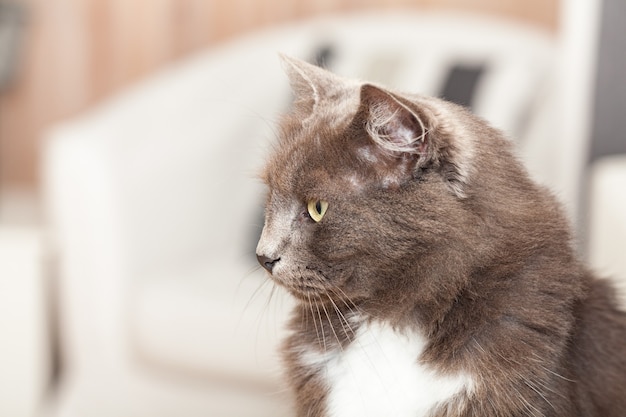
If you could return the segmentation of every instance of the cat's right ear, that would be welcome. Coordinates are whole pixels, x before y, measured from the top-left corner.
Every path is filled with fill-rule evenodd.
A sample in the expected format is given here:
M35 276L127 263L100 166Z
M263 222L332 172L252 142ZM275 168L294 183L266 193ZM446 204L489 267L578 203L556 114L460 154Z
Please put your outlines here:
M430 118L423 112L419 112L413 108L399 97L383 89L373 85L365 84L360 89L360 106L355 118L356 125L358 129L364 128L370 140L365 146L360 149L360 154L374 166L382 183L389 187L394 187L412 178L417 167L427 161L430 155Z
M462 199L465 195L464 189L468 180L471 163L472 146L461 134L452 132L439 120L442 116L436 114L430 106L418 105L404 97L372 85L364 84L360 91L360 106L354 120L358 129L364 129L370 140L361 150L362 159L369 160L375 167L384 184L394 186L410 180L428 165L438 170L456 195Z
M380 149L396 156L403 154L424 155L427 151L428 132L431 128L430 118L423 111L419 112L388 91L372 85L365 84L361 87L360 96L360 112L365 121L365 127L370 137L376 142Z

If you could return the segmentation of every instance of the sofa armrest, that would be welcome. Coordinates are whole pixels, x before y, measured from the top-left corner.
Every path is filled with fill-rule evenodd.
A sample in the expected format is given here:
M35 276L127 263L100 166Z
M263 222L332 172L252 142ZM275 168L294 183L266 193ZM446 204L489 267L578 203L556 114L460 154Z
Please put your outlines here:
M590 195L589 260L593 268L603 275L609 276L616 280L622 292L626 296L626 166L626 154L604 158L594 163L591 170Z
M0 362L0 416L32 417L44 397L49 371L49 357L45 307L46 303L43 265L42 237L39 229L31 226L8 226L0 225L0 342L2 352Z

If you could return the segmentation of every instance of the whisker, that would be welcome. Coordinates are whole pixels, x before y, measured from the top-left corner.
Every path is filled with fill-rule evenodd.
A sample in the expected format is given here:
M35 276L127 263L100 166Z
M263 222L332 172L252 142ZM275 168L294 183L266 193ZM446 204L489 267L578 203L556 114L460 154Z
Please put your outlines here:
M345 335L349 340L350 338L348 331L348 329L354 338L355 333L347 319L341 310L335 302L330 295L327 295L333 306L338 315L339 320ZM332 289L330 290L336 295L338 294ZM347 308L351 311L350 307L346 305ZM347 330L346 328L347 325Z
M309 325L309 314L307 313L302 309L300 311L302 316L300 322L303 331L308 331Z
M559 378L569 382L578 382L575 380L573 380L565 377L545 367L546 366L541 365L542 368L546 371Z
M319 321L320 319L320 327L323 345L323 351L326 352L328 351L325 336L325 332L323 326L323 322L320 311L318 301L314 299L315 303L315 306L317 310Z
M527 378L520 372L513 368L510 368L519 379L528 387L537 394L549 405L556 410L554 406L540 390L535 385L534 383ZM520 363L510 358L505 358L501 353L497 352L498 355L503 359L508 362L513 363L520 365ZM518 394L520 399L526 403L530 404L521 394L517 389ZM540 410L533 406L533 410L534 409L542 415L544 414Z
M530 381L526 379L523 379L523 382L531 389L536 393L548 404L556 411L556 409L554 406L538 388Z
M308 305L310 310L312 319L313 319L313 323L315 328L316 336L319 343L320 341L320 334L318 330L315 314L314 314L312 301L310 295L311 294L307 294L308 301Z
M244 307L242 312L246 312L252 303L259 294L264 287L269 283L273 283L274 282L270 279L266 279L262 281L261 282L250 296ZM236 290L238 291L241 289L239 288Z
M326 307L322 302L322 307L324 311L328 321L329 325L334 336L338 344L340 349L343 350L342 344L336 332L330 316ZM328 294L325 295L331 300L332 303L332 300Z
M240 279L235 292L235 295L238 295L240 290L241 290L241 286L245 280L249 279L251 276L261 269L261 265L255 265L257 266L250 267L243 275ZM264 277L267 279L267 276Z
M335 293L337 294L344 304L350 311L355 312L362 312L361 310L352 300L341 288L337 287L336 286L335 290L340 292L340 294ZM352 310L354 309L355 311Z
M249 310L252 304L257 298L261 292L269 283L271 287L268 297L260 308L260 314L256 314L251 327L249 330L252 331L252 328L256 329L254 338L255 342L255 352L259 352L257 348L259 344L260 332L263 327L261 324L263 320L267 317L267 313L272 304L273 306L272 299L276 289L276 285L274 281L270 279L266 279L260 282L260 283L248 299L244 307L240 311L238 320L233 331L237 332L241 327L245 315Z
M526 399L514 385L511 385L511 387L517 394L517 398L521 403L525 410L526 410L533 416L537 415L534 413L538 412L540 417L544 414L538 409L530 403Z
M276 289L276 285L273 280L268 280L272 284L269 295L266 300L261 310L261 313L257 315L255 325L256 329L255 342L255 347L258 347L260 335L260 331L263 326L260 325L264 319L267 320L267 315L271 306L276 303L272 303L272 299L275 293ZM255 348L255 352L259 350Z

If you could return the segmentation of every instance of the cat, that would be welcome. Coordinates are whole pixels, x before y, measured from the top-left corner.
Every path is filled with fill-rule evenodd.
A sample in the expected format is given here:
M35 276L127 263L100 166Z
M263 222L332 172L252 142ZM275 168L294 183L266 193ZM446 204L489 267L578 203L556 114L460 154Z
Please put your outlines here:
M281 57L295 94L294 109L281 120L279 138L261 175L269 188L264 226L257 248L257 258L273 281L290 292L297 301L282 350L287 377L294 394L297 417L516 417L626 417L626 314L618 309L615 293L608 281L596 278L578 261L567 220L552 193L534 183L514 154L511 143L502 134L464 108L436 98L396 92L373 84L344 78L294 58Z

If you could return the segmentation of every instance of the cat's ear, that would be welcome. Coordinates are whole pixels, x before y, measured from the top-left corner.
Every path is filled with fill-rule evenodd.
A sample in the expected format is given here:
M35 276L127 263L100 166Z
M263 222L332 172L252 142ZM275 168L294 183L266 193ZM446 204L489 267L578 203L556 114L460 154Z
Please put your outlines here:
M359 150L360 154L375 169L378 178L385 187L395 187L413 178L418 165L428 158L428 123L424 116L420 114L399 98L385 90L369 84L361 86L360 95L360 106L355 118L356 125L358 129L364 128L369 139L366 145Z
M365 120L365 127L370 137L382 150L394 155L407 154L423 155L427 151L427 136L429 128L429 121L426 116L411 108L399 98L388 92L373 85L366 84L361 87L360 100L360 111Z
M345 79L317 66L286 55L280 54L281 60L295 96L294 107L299 114L311 116L322 102L339 97L341 92L345 91L347 86L351 84L349 80Z
M413 178L424 168L431 167L439 171L454 193L462 199L465 195L464 189L467 182L471 163L471 147L468 142L463 147L463 136L451 131L447 123L442 123L442 109L436 108L443 103L435 102L418 104L414 101L372 85L366 84L361 86L360 95L360 106L355 119L359 127L364 127L372 144L366 151L366 156L377 165L377 171L387 184L398 184Z

